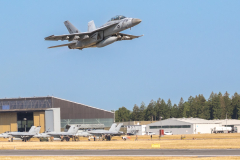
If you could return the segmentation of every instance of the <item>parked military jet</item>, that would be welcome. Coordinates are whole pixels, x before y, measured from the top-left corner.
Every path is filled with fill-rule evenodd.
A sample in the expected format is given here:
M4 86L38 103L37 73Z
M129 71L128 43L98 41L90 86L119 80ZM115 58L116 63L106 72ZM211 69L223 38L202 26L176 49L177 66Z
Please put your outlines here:
M66 137L67 136L71 138L76 135L76 134L78 131L79 127L78 127L72 125L67 132L48 132L46 133L46 137L49 137L49 135L54 137L55 138L61 138L61 136ZM43 135L42 137L44 137Z
M111 137L114 136L118 136L123 134L124 133L119 131L122 125L123 125L122 123L118 124L118 125L114 123L109 130L98 130L88 131L88 133L95 136L102 137L104 135L110 135ZM90 138L89 139L90 141Z
M6 138L10 138L14 137L13 140L22 140L26 142L27 141L28 141L34 136L38 134L39 134L39 133L41 126L35 127L37 126L32 126L29 131L30 132L6 132L1 134L0 137Z
M0 138L10 138L13 137L9 134L13 132L7 131L3 133L1 135L0 133Z
M102 26L98 28L97 29L95 25L93 20L88 23L88 32L82 32L82 33L74 26L68 21L65 21L64 23L68 30L70 34L58 35L57 36L53 35L46 37L45 40L57 41L60 40L67 40L71 43L54 46L48 47L50 48L54 48L59 47L68 46L69 49L78 49L83 50L81 49L88 48L97 47L99 48L104 47L117 41L126 40L130 40L141 37L143 35L139 36L129 35L128 34L120 33L122 31L128 29L137 25L141 22L141 19L132 18L128 18L124 16L119 15L112 18L106 23Z

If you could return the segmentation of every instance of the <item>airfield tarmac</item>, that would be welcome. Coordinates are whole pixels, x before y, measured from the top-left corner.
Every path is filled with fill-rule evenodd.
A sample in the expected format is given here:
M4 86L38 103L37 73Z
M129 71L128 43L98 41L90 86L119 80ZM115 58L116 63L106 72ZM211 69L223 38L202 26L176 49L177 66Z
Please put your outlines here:
M105 156L103 157L110 156L122 156L120 157L132 156L137 157L135 156L142 157L160 157L158 156L165 157L214 157L239 156L240 158L240 149L220 149L222 150L214 149L210 150L196 149L192 150L192 149L185 150L187 149L153 149L149 150L145 149L140 149L136 150L0 150L0 156L82 156L86 157L93 156Z
M180 139L181 135L164 136L159 141L158 136L154 136L152 141L149 136L139 136L138 141L135 141L135 136L131 136L127 141L123 141L120 137L114 137L112 141L87 141L87 138L80 138L80 141L60 142L61 141L49 142L39 142L39 139L34 138L29 142L23 142L19 141L11 142L6 142L8 139L0 139L0 159L4 159L13 160L18 159L31 160L36 158L43 159L59 159L59 155L63 159L69 156L73 159L79 159L76 157L81 157L84 159L94 159L98 160L107 159L115 159L119 157L118 159L148 159L152 157L152 159L180 159L184 158L189 159L196 157L203 159L212 160L221 157L221 159L240 159L240 133L235 133L231 134L207 134L189 135L185 135L186 139L182 140ZM151 144L161 144L160 148L153 148Z

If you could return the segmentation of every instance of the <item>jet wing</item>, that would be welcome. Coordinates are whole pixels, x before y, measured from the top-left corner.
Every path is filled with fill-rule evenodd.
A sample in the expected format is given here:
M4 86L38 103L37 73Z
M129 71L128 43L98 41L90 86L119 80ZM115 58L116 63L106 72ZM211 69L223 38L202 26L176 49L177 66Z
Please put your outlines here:
M95 130L97 131L89 131L88 133L95 135L104 134L108 134L112 135L117 133L118 132L106 131L99 131Z
M121 35L123 38L120 40L130 40L144 36L142 35L138 36L126 34L122 33L118 33L117 35Z
M29 133L23 133L17 132L19 133L12 133L9 135L16 136L33 136L37 134Z
M78 33L70 34L58 35L54 36L56 35L50 35L52 36L45 37L45 40L57 41L60 40L67 40L71 41L77 36L82 37L80 36L84 36L89 34L91 33L86 32L84 33Z
M64 44L55 46L47 47L50 48L54 48L59 47L68 46L74 44L76 44L76 42L71 42L73 43Z
M113 23L109 25L103 26L97 29L90 32L86 32L78 33L70 34L58 35L54 36L56 35L50 35L52 36L45 37L45 40L57 41L60 40L67 40L71 41L75 39L74 38L77 36L81 38L81 37L86 36L86 35L90 37L91 34L98 31L107 29L108 28L116 24L118 22L114 23Z

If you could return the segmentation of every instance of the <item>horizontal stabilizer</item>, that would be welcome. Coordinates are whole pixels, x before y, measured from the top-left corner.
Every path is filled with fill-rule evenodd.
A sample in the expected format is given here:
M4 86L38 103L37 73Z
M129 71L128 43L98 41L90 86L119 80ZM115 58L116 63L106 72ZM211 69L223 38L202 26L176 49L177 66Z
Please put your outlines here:
M129 37L130 39L129 40L136 38L138 38L144 36L144 35L137 36L133 35L126 34L122 33L118 33L118 35L125 36Z
M55 48L60 47L72 45L77 43L74 42L72 43L64 44L55 46L47 47L50 48Z

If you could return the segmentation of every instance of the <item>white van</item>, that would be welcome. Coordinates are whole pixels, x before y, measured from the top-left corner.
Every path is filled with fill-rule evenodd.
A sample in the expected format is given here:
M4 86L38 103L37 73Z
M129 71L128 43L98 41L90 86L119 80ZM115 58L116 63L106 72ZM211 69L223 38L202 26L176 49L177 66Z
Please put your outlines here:
M172 132L173 131L164 131L164 135L173 135Z
M157 135L153 132L146 132L146 135Z

